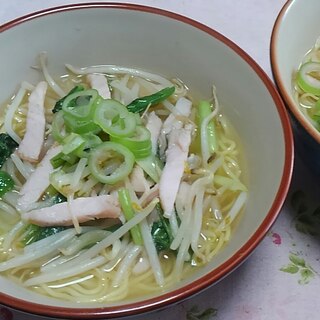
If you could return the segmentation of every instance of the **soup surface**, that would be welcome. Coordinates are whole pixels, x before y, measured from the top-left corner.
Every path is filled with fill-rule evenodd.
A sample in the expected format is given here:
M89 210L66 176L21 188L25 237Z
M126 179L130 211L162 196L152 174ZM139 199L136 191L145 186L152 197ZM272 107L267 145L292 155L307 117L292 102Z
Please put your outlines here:
M38 67L42 80L36 83L23 82L18 90L2 107L0 145L0 273L39 293L60 299L81 302L108 302L157 293L166 289L212 259L230 239L234 224L246 201L247 189L242 180L242 169L239 162L241 149L234 131L222 111L214 88L210 101L195 100L190 89L180 79L170 79L141 70L108 65L79 68L66 64L67 73L60 77L52 76L46 62L46 52L38 56Z

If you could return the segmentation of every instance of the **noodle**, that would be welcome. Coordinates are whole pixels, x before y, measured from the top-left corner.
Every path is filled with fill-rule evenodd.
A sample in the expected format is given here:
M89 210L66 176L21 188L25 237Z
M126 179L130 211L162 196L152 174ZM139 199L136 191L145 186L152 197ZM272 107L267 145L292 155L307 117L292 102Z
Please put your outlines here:
M45 96L44 106L46 126L45 139L39 161L33 164L21 156L19 148L8 157L1 169L11 176L15 187L0 198L0 215L4 221L0 229L0 273L18 283L40 294L62 300L80 302L112 302L163 292L215 257L229 240L247 198L247 190L242 180L241 148L232 127L223 114L214 88L210 111L199 124L197 105L189 88L179 79L167 79L160 75L141 70L119 66L107 65L78 68L66 63L69 74L57 79L48 68L46 52L39 55L39 73L49 86ZM125 131L127 118L134 119L136 127L145 127L152 111L162 128L153 134L154 139L149 151L148 157L135 154L134 165L138 174L127 175L112 183L103 182L93 168L95 164L108 177L123 174L122 163L126 161L125 156L118 156L113 149L109 158L98 157L93 163L92 151L107 142L121 144L132 151L123 141L123 136L97 130L98 120L89 120L90 132L70 131L74 123L82 125L83 118L76 123L77 112L97 93L99 97L92 105L97 109L105 103L99 95L99 88L91 88L87 75L104 75L111 93L111 99L128 107L138 99L153 96L174 88L174 92L153 104L149 103L143 110L123 118L120 127ZM30 95L38 84L23 82L20 88L8 105L3 105L4 119L0 124L13 140L20 143L26 131ZM56 144L61 144L61 151L47 164L50 171L49 186L36 201L31 203L27 210L19 205L20 191L39 168L42 159ZM172 210L164 212L165 201L162 176L170 159L183 159L180 154L169 157L169 150L176 152L184 151L186 155L182 172ZM116 200L121 215L114 217L80 217L75 207L78 198L86 199L108 197ZM62 208L66 200L67 205L66 224L41 224L24 218L26 210L28 214L52 206ZM132 217L128 217L120 200L120 189L127 189L130 200L129 205L134 213ZM297 95L305 107L313 105L318 97L297 91ZM210 147L210 138L207 127L214 124L216 144L214 150ZM79 105L64 109L65 100L59 101L67 95L66 100L73 94L78 95L72 102ZM134 138L132 131L128 136L139 141L153 130L152 126ZM52 111L61 101L62 107L57 116ZM76 92L66 94L75 89L92 94L82 96ZM140 233L141 242L134 237L134 232ZM120 119L113 117L107 124L112 124ZM183 135L191 140L188 144L184 144ZM68 111L73 121L68 123ZM155 232L160 232L160 237L156 239ZM175 176L175 171L167 177Z

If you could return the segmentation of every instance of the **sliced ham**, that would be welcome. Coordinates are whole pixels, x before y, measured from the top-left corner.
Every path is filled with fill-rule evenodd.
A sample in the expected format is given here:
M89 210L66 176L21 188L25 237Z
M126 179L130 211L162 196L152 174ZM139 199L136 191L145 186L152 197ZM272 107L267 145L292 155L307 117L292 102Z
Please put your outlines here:
M176 102L175 109L175 110L177 114L185 117L189 117L191 113L192 103L191 101L186 98L182 97ZM175 114L170 114L166 119L163 124L163 128L164 133L168 134L173 128L179 129L183 127L183 125L182 121L178 120Z
M105 99L110 99L111 97L111 95L106 77L104 75L100 74L89 74L88 76L87 74L87 79L92 89L93 89L97 90L100 96Z
M45 128L45 124L46 122L45 117L44 102L47 89L47 83L43 81L38 83L38 84L32 92L29 97L28 106L28 110L26 122L26 131L24 136L19 146L18 151L19 154L22 159L27 160L31 162L38 162L40 154L44 142Z
M170 114L166 119L164 122L158 139L159 143L159 151L160 157L162 160L165 156L165 151L167 148L167 138L170 134L173 129L179 129L183 128L184 123L181 120L181 116L185 118L187 118L191 115L192 102L186 98L182 97L177 102L175 106L175 108L176 114ZM180 120L179 118L180 115Z
M142 193L149 189L150 189L149 186L148 182L145 177L143 169L140 166L136 165L133 169L130 175L130 181L134 191L138 193Z
M189 148L191 141L191 135L192 129L190 126L186 126L186 128L177 129L173 129L169 135L168 148L166 152L166 163L162 172L159 184L159 194L162 207L164 211L164 215L167 217L170 217L174 209L174 205L179 188L181 180L184 170L186 161L188 157Z
M158 140L161 130L162 124L162 120L156 115L154 111L150 113L150 114L148 117L148 122L147 120L146 128L150 131L151 135L152 150L153 154L156 154L157 153L158 145Z
M18 208L23 211L27 211L31 209L32 205L37 201L48 187L49 187L50 183L49 179L50 175L54 170L51 164L50 160L62 150L62 146L53 146L48 150L46 154L38 165L36 169L32 173L29 178L26 182L22 187L20 191L20 196L21 196L18 200Z
M72 215L76 218L79 223L81 223L100 218L118 218L120 214L120 209L118 201L114 196L108 195L102 195L95 197L90 197L76 198L69 203L67 202L60 203L52 206L35 210L22 214L22 219L31 223L41 226L72 226L73 222Z

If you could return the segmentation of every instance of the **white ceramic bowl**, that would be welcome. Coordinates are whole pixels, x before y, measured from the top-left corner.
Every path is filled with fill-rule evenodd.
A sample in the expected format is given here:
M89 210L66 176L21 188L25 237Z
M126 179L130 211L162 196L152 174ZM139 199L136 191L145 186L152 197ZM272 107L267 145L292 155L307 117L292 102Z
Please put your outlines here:
M45 50L49 53L50 67L58 75L64 72L63 64L67 62L82 66L104 64L116 64L141 68L167 76L181 78L195 92L204 97L210 97L212 83L216 86L220 101L224 108L224 112L233 124L243 143L248 171L249 197L245 212L228 245L207 265L163 294L136 300L106 304L80 304L63 301L59 301L38 295L0 276L0 302L15 308L37 314L68 318L96 318L122 316L148 311L176 302L197 292L220 280L239 265L253 250L264 237L279 213L288 190L293 166L293 142L290 124L283 103L273 85L266 75L254 61L238 47L220 34L190 19L168 12L148 7L124 4L104 4L100 3L61 7L47 10L23 17L0 27L0 73L2 78L0 89L0 100L6 99L15 89L18 83L24 80L34 81L39 74L30 68L39 52Z
M320 150L319 146L320 140L320 133L304 115L301 111L293 96L293 84L292 79L293 73L297 70L305 55L314 45L317 39L320 35L320 22L319 18L320 6L320 2L316 0L288 0L280 12L274 25L271 40L270 52L272 69L276 83L285 102L292 115L293 123L295 129L296 141L303 158L311 163L315 164L316 171L320 174L319 158L320 160Z

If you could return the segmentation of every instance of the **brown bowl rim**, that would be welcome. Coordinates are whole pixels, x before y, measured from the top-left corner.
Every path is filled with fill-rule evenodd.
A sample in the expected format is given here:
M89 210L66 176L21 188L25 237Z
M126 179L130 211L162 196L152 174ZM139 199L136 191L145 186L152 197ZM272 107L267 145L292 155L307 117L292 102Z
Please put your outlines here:
M318 143L320 143L320 134L317 130L312 124L303 114L296 103L293 99L292 93L288 92L285 88L284 82L281 76L280 66L277 59L277 55L278 35L282 24L284 20L286 15L289 11L291 6L293 5L296 0L288 0L283 6L280 11L275 21L272 31L270 43L270 60L273 76L280 93L286 105L296 119L302 126L311 137Z
M172 12L157 8L142 5L123 3L102 2L96 3L86 3L65 5L46 9L28 14L8 22L0 26L0 33L15 26L36 18L67 11L92 8L104 8L121 9L145 12L170 18L192 26L210 35L230 48L242 58L254 71L262 81L269 92L276 106L282 125L285 144L285 160L280 185L272 205L267 215L259 227L247 242L229 259L217 268L194 282L172 291L153 298L126 304L120 306L85 308L72 308L51 306L30 302L10 296L0 292L0 302L5 305L26 312L51 317L84 319L93 318L97 319L106 317L111 318L133 315L158 309L180 301L197 293L220 280L227 275L243 262L262 240L275 221L284 203L290 184L292 175L294 154L293 137L289 118L282 100L275 87L267 75L252 58L233 42L218 32L201 23L184 16Z

